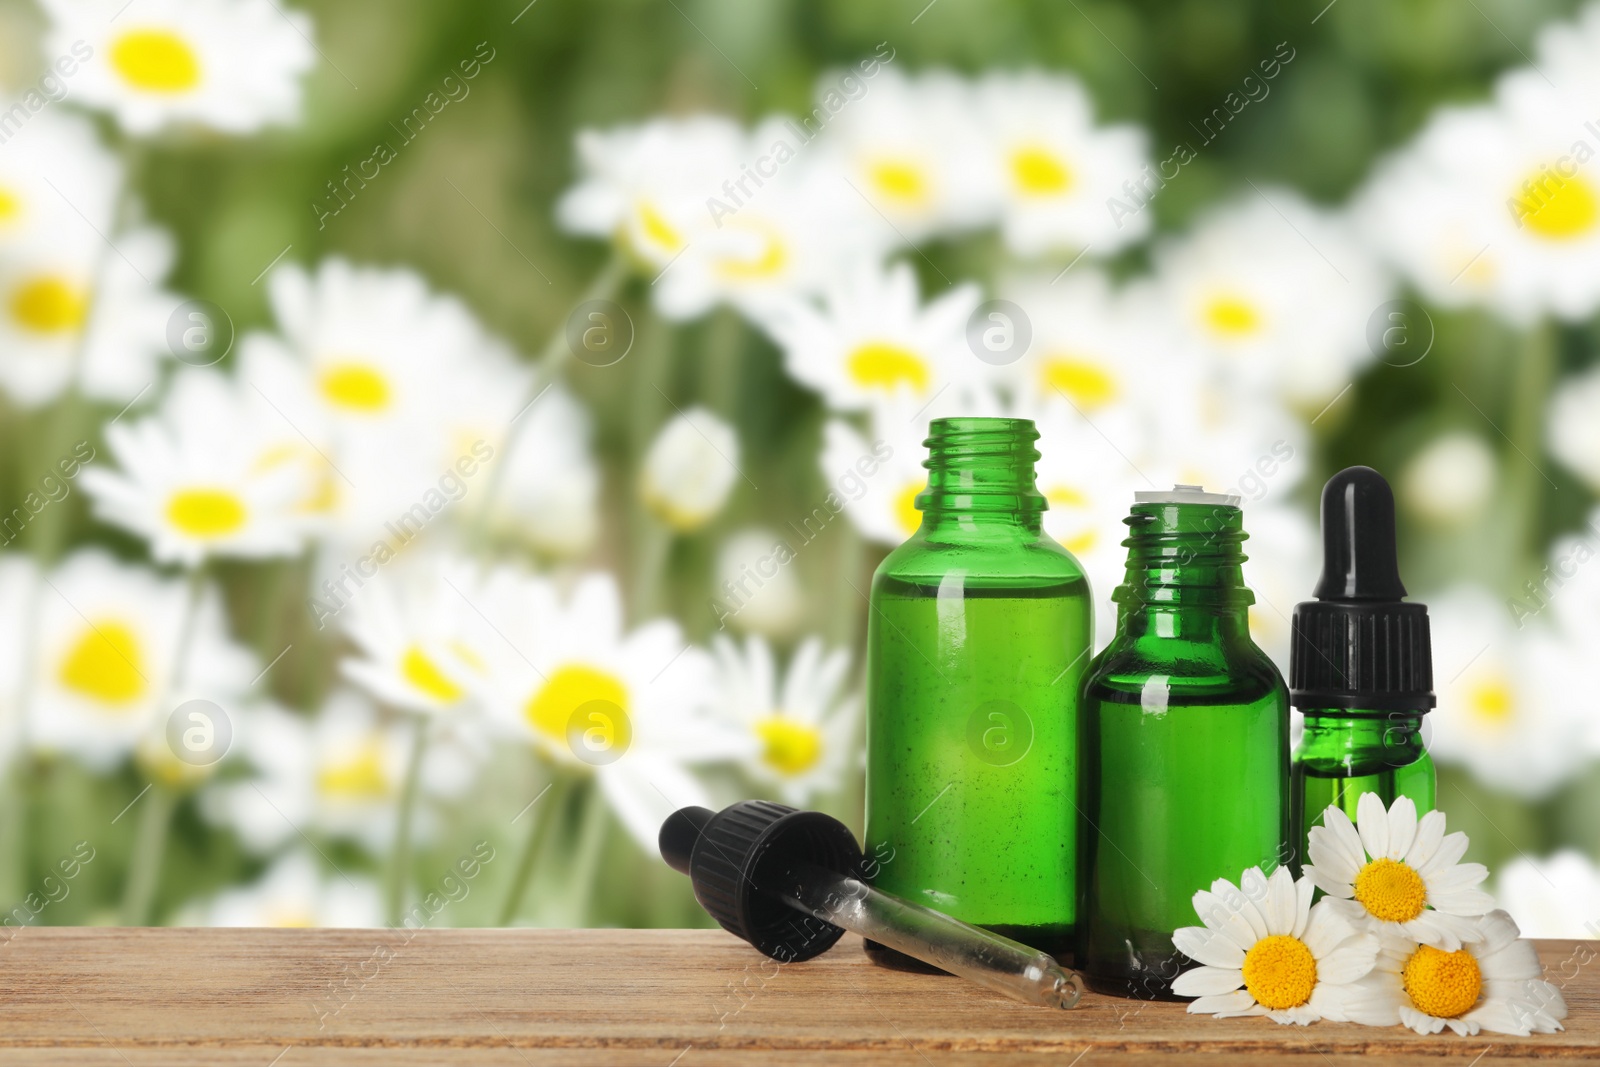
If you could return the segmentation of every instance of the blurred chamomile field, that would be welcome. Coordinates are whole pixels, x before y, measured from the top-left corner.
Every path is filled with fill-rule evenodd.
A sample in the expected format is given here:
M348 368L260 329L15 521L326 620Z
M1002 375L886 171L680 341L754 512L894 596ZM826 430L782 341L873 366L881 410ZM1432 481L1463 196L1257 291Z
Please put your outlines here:
M697 926L709 921L655 853L656 828L673 808L762 796L861 822L864 598L876 563L915 529L928 420L961 413L1035 419L1046 529L1084 564L1095 592L1097 648L1109 638L1131 493L1186 482L1243 497L1253 636L1286 669L1290 614L1318 580L1317 497L1324 478L1350 463L1376 466L1396 488L1405 582L1433 617L1436 708L1424 721L1444 812L1497 874L1494 893L1529 937L1600 937L1600 562L1600 4L1539 0L737 2L733 0L328 0L2 0L0 30L0 896L8 924Z

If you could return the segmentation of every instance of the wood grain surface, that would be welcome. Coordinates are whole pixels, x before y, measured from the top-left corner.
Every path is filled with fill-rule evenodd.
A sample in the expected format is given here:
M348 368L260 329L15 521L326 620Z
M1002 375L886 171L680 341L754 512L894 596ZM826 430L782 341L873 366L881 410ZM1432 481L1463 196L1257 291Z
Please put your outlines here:
M196 1063L289 1067L317 1064L671 1065L860 1064L915 1067L1001 1063L1085 1067L1109 1063L1233 1064L1241 1061L1314 1065L1492 1063L1513 1059L1600 1062L1600 942L1540 942L1548 978L1562 986L1571 1011L1565 1033L1521 1039L1496 1035L1420 1037L1406 1030L1325 1023L1302 1028L1257 1019L1221 1020L1186 1015L1181 1004L1145 1004L1089 994L1076 1011L1060 1012L1010 1002L959 980L886 971L867 961L853 936L816 961L780 967L721 931L387 930L257 930L24 928L0 947L0 1064L129 1065Z

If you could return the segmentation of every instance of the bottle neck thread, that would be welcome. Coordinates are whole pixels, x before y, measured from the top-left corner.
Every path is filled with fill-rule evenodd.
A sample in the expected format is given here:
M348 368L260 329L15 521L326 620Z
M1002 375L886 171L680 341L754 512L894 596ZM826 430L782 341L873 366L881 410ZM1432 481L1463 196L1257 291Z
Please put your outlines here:
M930 450L923 465L929 472L927 488L915 498L916 508L923 513L924 527L950 521L1023 526L1037 530L1047 501L1036 487L1034 465L1040 456L1033 443L1040 437L1031 419L960 417L933 420L924 445Z
M1113 593L1121 621L1169 609L1199 609L1243 622L1254 597L1242 577L1244 533L1240 508L1230 505L1189 503L1135 503L1125 522L1132 533L1122 544L1129 550L1124 581Z

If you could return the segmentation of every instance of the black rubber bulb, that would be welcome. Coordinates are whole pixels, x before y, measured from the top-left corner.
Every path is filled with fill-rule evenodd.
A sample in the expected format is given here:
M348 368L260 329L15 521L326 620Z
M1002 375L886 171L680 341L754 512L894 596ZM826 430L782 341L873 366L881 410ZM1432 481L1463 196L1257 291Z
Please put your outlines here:
M1399 601L1407 594L1398 572L1394 497L1388 483L1374 468L1355 465L1339 472L1326 482L1321 501L1321 523L1324 545L1323 572L1313 595L1319 600L1338 602Z

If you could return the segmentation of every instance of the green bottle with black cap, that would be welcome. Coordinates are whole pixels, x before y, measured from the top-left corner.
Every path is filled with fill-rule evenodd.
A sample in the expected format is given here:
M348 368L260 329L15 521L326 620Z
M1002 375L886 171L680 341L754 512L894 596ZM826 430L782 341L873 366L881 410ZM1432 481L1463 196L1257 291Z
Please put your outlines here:
M1290 668L1291 703L1303 714L1305 731L1291 759L1292 867L1297 875L1306 861L1307 834L1331 804L1355 819L1360 795L1376 792L1387 806L1400 796L1410 797L1420 814L1433 809L1437 784L1423 726L1425 713L1434 706L1429 619L1425 605L1405 601L1406 591L1398 572L1393 494L1381 473L1359 465L1339 472L1326 483L1320 503L1325 565L1313 600L1299 604L1294 613Z

